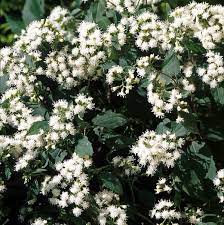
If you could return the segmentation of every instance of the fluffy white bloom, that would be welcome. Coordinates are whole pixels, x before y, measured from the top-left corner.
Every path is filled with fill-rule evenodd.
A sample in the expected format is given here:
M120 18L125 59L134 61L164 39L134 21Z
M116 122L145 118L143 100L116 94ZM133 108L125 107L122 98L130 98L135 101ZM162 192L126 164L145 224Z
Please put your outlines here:
M214 88L218 86L218 84L224 80L224 64L223 57L218 53L214 53L216 52L209 51L206 55L208 64L207 69L199 67L197 71L198 75L201 77L203 82L210 85L211 88Z
M114 66L112 67L111 67L106 75L106 79L107 83L111 85L112 87L111 86L112 91L116 91L118 96L124 97L125 96L130 92L135 84L139 82L139 78L134 75L134 70L130 69L127 71L126 71L120 66ZM116 86L114 83L119 84L121 85Z
M52 114L52 115L49 120L49 128L50 128L46 135L45 139L47 144L46 147L47 148L51 147L54 148L56 143L60 140L65 138L69 135L74 135L76 131L76 130L73 123L74 116L82 114L86 112L86 110L92 110L94 106L92 97L88 97L83 94L79 94L76 98L75 101L75 105L64 100L60 100L56 102L55 101L54 108Z
M181 111L188 112L187 105L187 103L182 99L182 95L179 90L175 89L173 89L170 91L166 91L164 86L161 82L156 80L156 79L158 75L155 73L151 73L149 78L153 81L148 85L147 89L148 101L153 107L152 106L152 111L155 115L157 117L164 117L165 113L169 113L175 109L178 111ZM162 88L164 88L164 92L163 90Z
M46 220L44 220L40 218L36 219L33 223L30 224L33 225L47 225L48 223L48 221Z
M52 223L50 218L46 219L38 218L34 220L31 224L32 225L50 225L48 224L55 225L65 225L67 224L56 223Z
M188 219L191 225L192 224L197 224L201 222L202 222L202 217L204 214L204 212L199 208L196 209L186 208L185 211L186 216Z
M218 192L218 196L220 200L220 203L223 203L224 201L224 169L222 169L218 171L216 176L213 180L213 182Z
M134 35L136 38L136 43L135 41L136 46L142 50L143 51L147 51L152 48L160 47L165 48L164 46L162 46L163 41L165 25L163 22L159 21L158 16L153 13L149 12L145 12L141 14L138 17L132 21L130 25L130 33ZM166 47L167 48L170 48L170 46Z
M91 161L80 158L75 152L71 158L55 165L58 174L52 177L47 176L42 184L42 188L41 191L43 195L47 195L51 204L55 205L62 208L71 207L73 208L73 213L77 218L81 215L83 210L89 207L88 200L89 188L88 177L85 172L85 169L91 165Z
M97 204L99 207L100 212L99 213L98 220L100 225L105 225L107 221L107 219L113 219L114 223L117 225L126 225L127 223L126 208L128 207L125 205L120 205L119 202L119 197L118 195L106 190L104 190L95 195L95 200Z
M39 47L45 42L49 44L66 40L71 33L67 28L67 24L71 21L71 17L68 15L68 11L60 7L56 7L52 12L48 18L39 21L35 21L31 22L25 30L24 29L18 39L10 49L8 48L2 49L0 52L1 69L4 73L5 70L9 76L9 80L8 82L10 86L15 86L19 90L24 91L31 96L35 94L35 84L37 79L36 75L40 74L40 68L37 72L35 68L35 63L42 60L42 52Z
M126 11L131 14L135 13L139 6L140 7L142 5L153 5L158 3L162 0L138 0L140 1L132 0L111 0L107 1L107 7L110 9L112 9L122 14L125 14L126 12Z
M145 56L138 59L136 63L137 67L137 72L138 76L142 78L143 77L144 77L150 73L153 69L153 62L156 61L160 60L160 57L158 55L150 54L150 56Z
M164 166L169 168L174 166L175 161L181 156L181 147L183 146L184 142L183 138L178 138L173 134L168 131L166 133L160 134L155 133L157 132L151 131L147 131L141 136L140 137L135 146L133 146L131 152L138 157L139 164L143 167L145 167L147 175L154 175L157 169L161 164Z
M153 219L153 217L158 220L175 221L181 219L182 216L181 213L174 209L174 203L168 200L163 200L163 199L159 201L150 212L150 215Z
M156 190L155 188L156 194L158 194L162 192L166 192L170 193L172 191L172 187L169 186L171 185L167 185L167 181L166 178L160 178L156 185Z
M1 198L1 194L5 192L6 191L6 187L3 181L0 181L0 196Z

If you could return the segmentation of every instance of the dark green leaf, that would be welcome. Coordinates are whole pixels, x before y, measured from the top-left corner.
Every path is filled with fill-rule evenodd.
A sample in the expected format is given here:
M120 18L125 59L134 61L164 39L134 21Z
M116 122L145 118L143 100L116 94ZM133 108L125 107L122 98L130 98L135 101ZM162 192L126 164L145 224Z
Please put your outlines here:
M2 75L4 76L0 76L0 93L3 94L8 88L7 82L8 80L8 75Z
M180 63L174 51L169 51L166 56L164 62L162 66L162 73L164 73L165 74L161 74L161 78L165 80L166 83L170 83L172 80L172 79L168 77L173 77L177 76L180 72Z
M169 4L170 3L167 3L163 2L163 4L162 2L160 6L162 13L163 11L164 18L167 19L168 18L171 11L172 10Z
M217 171L215 163L213 159L213 157L210 158L210 162L209 166L208 171L205 178L207 178L211 180L213 180L216 175L216 171Z
M19 34L21 31L21 30L25 28L25 26L24 22L20 19L12 17L13 16L6 15L6 19L13 33Z
M127 123L127 119L121 114L112 112L113 111L106 111L106 112L100 115L97 115L92 121L95 126L105 127L106 128L110 129L114 129L118 127L120 127L126 124Z
M223 141L224 139L224 128L214 129L211 128L209 129L208 130L207 138L212 141Z
M223 106L224 106L224 87L219 87L215 88L212 92L212 96L213 95L215 101L219 104Z
M83 138L78 141L78 143L75 148L75 152L80 156L82 157L85 156L92 156L93 154L93 150L91 142L90 142L86 136L83 137Z
M26 0L24 7L22 11L22 17L25 24L26 25L27 25L31 22L35 20L38 20L42 18L44 14L44 0Z
M197 54L204 54L206 51L200 43L196 43L198 42L196 40L192 40L188 38L185 44L186 47L189 51L190 49L190 52Z
M182 112L180 112L180 116L183 118L184 118L183 126L190 132L196 134L200 133L199 132L198 128L197 123L198 122L194 114L190 113Z
M119 179L111 173L104 173L100 176L104 187L116 193L121 195L123 192L123 190L122 185Z
M49 129L49 125L48 121L36 121L38 122L34 122L30 128L28 132L28 135L34 135L39 133L41 129L42 130L47 131Z

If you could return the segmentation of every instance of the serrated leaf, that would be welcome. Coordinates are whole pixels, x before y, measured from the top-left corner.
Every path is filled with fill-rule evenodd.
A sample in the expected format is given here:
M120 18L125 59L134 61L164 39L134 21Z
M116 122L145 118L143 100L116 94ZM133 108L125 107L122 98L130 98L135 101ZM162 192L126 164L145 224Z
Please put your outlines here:
M78 140L78 143L75 148L75 152L81 157L88 156L92 156L93 154L93 150L91 142L90 142L86 136L85 135L82 139Z
M111 173L104 173L101 175L101 179L104 187L114 192L114 193L121 194L119 195L123 194L123 190L122 185L119 179Z
M113 112L109 110L104 113L100 115L97 115L92 121L95 126L105 127L106 128L110 129L114 129L118 127L120 127L126 124L127 123L127 119L121 114Z
M44 15L44 0L26 0L24 7L22 11L22 17L25 24L26 25L28 25L30 22L41 19Z
M49 125L48 121L36 121L38 122L34 122L30 128L28 132L28 135L34 135L39 133L41 129L42 130L47 131L49 129Z

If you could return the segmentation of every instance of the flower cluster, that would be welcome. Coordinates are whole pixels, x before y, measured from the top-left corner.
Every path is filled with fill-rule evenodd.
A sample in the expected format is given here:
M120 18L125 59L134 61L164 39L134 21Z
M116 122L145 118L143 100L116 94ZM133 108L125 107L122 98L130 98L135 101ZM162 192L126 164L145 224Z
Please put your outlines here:
M74 152L72 158L56 164L55 167L58 174L52 177L47 176L42 184L42 188L41 191L43 195L47 195L51 204L63 208L72 207L72 212L74 216L78 217L82 214L83 210L87 209L89 207L88 198L89 191L88 182L88 175L83 171L91 165L91 160L85 160L81 158Z
M165 192L170 193L172 191L172 187L171 186L167 184L167 179L165 178L160 178L156 185L156 190L155 188L156 194L162 193L160 192Z
M3 195L6 190L6 185L5 187L4 181L1 181L0 179L0 201L3 197ZM1 213L1 209L0 211Z
M166 167L168 168L173 167L175 162L181 155L181 148L184 144L184 140L181 138L177 138L175 134L171 133L168 130L166 133L160 134L155 133L157 132L151 131L147 131L141 136L140 137L135 146L133 146L131 152L138 157L139 161L139 163L142 167L146 167L146 174L149 175L153 175L155 174L158 167L162 164Z
M106 79L108 84L112 85L112 91L120 91L116 94L119 96L123 97L128 94L133 87L133 85L139 82L139 78L137 77L135 77L134 70L132 69L127 70L129 71L125 71L123 67L119 66L113 66L113 67L109 69L108 73L106 75ZM116 83L118 83L118 86L116 86Z
M174 203L168 200L160 200L154 207L151 211L151 215L152 219L154 217L158 220L166 221L167 223L165 224L169 224L176 225L179 223L172 222L178 220L182 217L181 213L176 210L174 206Z
M126 225L127 223L126 209L126 205L119 205L119 197L118 195L106 190L105 190L101 192L100 191L97 195L96 193L95 200L96 202L99 207L99 213L98 220L100 225L105 225L110 221L117 225Z
M160 57L159 56L154 54L150 54L150 56L145 56L138 59L136 63L137 68L136 71L139 77L143 78L144 77L150 74L153 70L153 65L154 61L159 61L160 59Z
M190 209L186 208L185 211L186 209L185 215L186 213L186 217L187 217L189 222L191 223L189 224L197 224L201 222L202 222L202 217L204 214L204 212L199 208L195 209L191 208Z
M126 26L127 26L129 22L127 18L123 17L125 18L122 18L118 25L113 24L109 25L106 32L104 33L103 34L103 38L104 46L109 47L113 46L115 42L118 49L118 47L120 48L124 45L125 45L127 37L127 31Z
M12 47L13 48L5 48L1 49L0 54L1 66L1 70L9 75L9 80L8 82L10 86L15 86L19 90L28 92L26 93L32 95L35 93L35 88L37 79L37 75L41 74L41 69L37 70L36 69L38 62L42 61L43 57L43 52L42 47L45 43L49 45L53 45L53 43L62 42L69 38L71 35L70 31L67 29L67 25L71 22L71 18L68 14L67 10L60 7L56 7L51 13L51 14L47 19L33 22L24 30L22 32L18 39Z
M75 133L75 128L73 122L74 116L77 115L81 115L86 112L85 111L89 109L93 109L94 105L92 101L93 99L82 94L80 94L76 97L75 102L76 104L69 103L65 100L60 100L54 104L54 109L53 109L51 117L49 119L49 130L46 135L46 144L47 142L46 148L50 147L55 148L55 144L61 139L65 139L67 136L76 134Z
M124 169L124 174L128 176L130 176L136 174L140 172L140 169L138 165L135 165L135 160L133 156L129 156L125 158L120 156L117 156L113 158L113 163L114 167L121 168L123 171Z
M34 220L31 224L32 225L64 225L66 224L57 223L53 223L48 219L47 219L38 218Z
M201 77L203 82L210 85L211 88L213 88L217 87L219 83L221 83L224 79L224 64L223 57L218 53L212 52L214 51L210 51L206 54L208 65L207 69L199 67L197 71L199 76Z
M26 29L21 32L12 47L6 47L0 50L1 71L0 104L0 166L5 170L0 180L0 198L8 185L15 177L26 184L27 206L22 207L20 219L33 225L63 225L73 223L108 225L106 224L124 225L141 220L147 220L149 209L151 219L159 224L201 223L211 210L221 212L223 205L215 201L211 204L205 201L200 210L186 198L201 178L201 174L207 174L204 179L212 179L210 175L216 172L215 162L207 153L199 152L201 144L195 144L206 137L205 146L214 140L223 140L222 127L218 124L210 129L204 122L210 119L210 113L218 104L211 105L217 102L222 104L224 73L224 64L222 51L224 39L224 7L194 2L182 7L176 8L162 16L160 14L168 3L161 0L95 0L72 12L57 6L46 19L31 22ZM138 211L142 203L141 194L150 191L145 187L140 187L147 182L154 188L155 196L168 195L170 200L160 199L153 209L146 208L141 215ZM224 203L224 168L217 172L213 182L221 203ZM191 154L193 159L199 157L197 168L201 165L203 172L199 174L196 170L189 175L184 165ZM40 208L44 204L56 209L58 218L51 218L44 214ZM210 111L201 110L202 102L210 102ZM80 9L86 11L80 13L80 19L74 20L73 13ZM205 188L202 181L200 191L195 191L199 196ZM189 187L181 178L189 176ZM150 129L163 119L156 131ZM62 150L64 155L55 156L58 150ZM216 198L216 192L212 191L208 194ZM76 6L88 0L74 2ZM83 158L81 150L89 153ZM199 198L194 202L200 202L207 197ZM95 108L95 111L86 115L87 111ZM27 215L35 211L35 218ZM108 85L117 96L110 93ZM127 99L117 98L126 96L131 92ZM173 196L182 198L174 201ZM8 161L3 162L5 154ZM224 110L220 107L217 114ZM192 168L196 160L192 160ZM137 143L133 143L138 136Z
M165 25L163 22L161 22L156 14L149 12L145 12L141 14L135 19L133 18L131 22L130 23L130 33L135 36L136 40L135 42L136 46L142 50L143 51L148 51L149 49L158 47L167 48L167 46L162 46L163 40L163 36Z
M61 140L66 138L69 135L75 135L75 128L73 122L72 122L75 115L82 115L85 111L94 107L94 105L92 101L93 99L82 94L78 95L75 101L76 104L74 105L64 100L60 100L54 104L54 108L48 122L46 122L42 116L33 116L33 110L29 108L21 101L21 97L19 93L16 89L10 89L2 96L1 101L5 106L0 109L0 120L3 126L4 124L8 124L17 129L17 132L13 135L4 136L0 136L1 149L6 152L11 153L14 157L18 158L15 167L17 171L24 168L28 165L29 161L33 160L37 155L41 148L55 148L56 144ZM40 124L46 124L46 126L42 128L36 133L31 133L32 126L39 123ZM44 130L47 126L49 128Z
M137 1L133 0L110 0L108 1L107 2L107 7L110 9L112 9L122 14L125 14L126 11L131 14L135 13L139 6L140 7L142 5L154 5L160 2L162 0L141 0Z
M166 91L166 89L164 89L164 85L163 83L159 81L155 81L154 83L150 83L147 88L148 102L153 105L152 110L156 117L160 117L161 118L165 116L165 113L169 113L175 109L179 112L188 112L187 106L186 102L182 100L182 95L178 89L173 89L170 91ZM150 76L151 81L152 80L156 80L155 79L157 75L152 73Z
M222 203L224 202L224 169L222 169L218 171L216 176L213 181L213 182L216 187L218 191L218 196L220 200L221 204Z

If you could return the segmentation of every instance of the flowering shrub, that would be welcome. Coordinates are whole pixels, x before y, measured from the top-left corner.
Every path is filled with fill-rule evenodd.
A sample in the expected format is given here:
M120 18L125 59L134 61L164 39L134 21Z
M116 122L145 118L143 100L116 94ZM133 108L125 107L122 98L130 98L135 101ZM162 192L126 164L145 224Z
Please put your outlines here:
M193 2L188 5L171 10L168 3L158 0L137 1L133 0L98 0L94 1L79 1L80 8L73 12L57 6L46 19L31 22L17 39L12 47L6 47L0 50L1 69L0 138L1 175L0 180L0 220L2 224L59 225L76 224L80 225L173 224L189 224L207 225L224 224L224 159L221 151L224 146L223 116L224 112L224 63L223 59L224 27L224 6Z

